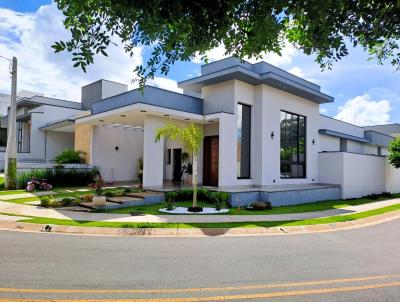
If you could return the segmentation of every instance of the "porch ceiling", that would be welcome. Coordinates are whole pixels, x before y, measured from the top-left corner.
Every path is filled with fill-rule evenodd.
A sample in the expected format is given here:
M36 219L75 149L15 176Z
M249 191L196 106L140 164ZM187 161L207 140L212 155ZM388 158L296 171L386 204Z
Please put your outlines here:
M80 118L76 120L76 124L82 123L92 125L109 125L113 124L119 126L126 125L134 127L144 127L144 118L148 115L156 116L167 119L179 120L183 122L208 123L214 123L218 121L218 114L214 114L203 117L202 115L178 111L178 110L169 109L145 104L135 104L124 107Z

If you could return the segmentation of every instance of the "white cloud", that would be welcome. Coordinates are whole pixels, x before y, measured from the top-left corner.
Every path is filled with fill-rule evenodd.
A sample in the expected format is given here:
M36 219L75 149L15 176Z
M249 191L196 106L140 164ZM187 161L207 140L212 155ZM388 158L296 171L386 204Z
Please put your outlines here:
M174 80L162 77L155 77L154 79L148 80L148 82L147 83L156 87L168 90L180 93L183 93L183 90L179 88L178 89L177 82Z
M251 63L257 63L255 62L265 61L271 64L276 66L287 65L291 64L294 56L298 55L298 50L294 46L286 41L281 52L281 56L275 53L262 53L260 58L255 58L245 59ZM232 54L225 54L226 50L222 44L217 47L205 53L210 63L211 62L216 61L228 57ZM191 61L198 64L203 63L201 57L198 53Z
M293 75L303 78L305 77L304 73L301 68L297 67L294 67L290 69L287 71L293 74Z
M365 95L355 97L347 101L344 105L339 107L339 113L334 117L336 118L356 125L363 126L388 123L390 120L390 114L391 109L390 102L387 100L374 101L368 94L363 94Z
M89 66L86 74L79 68L73 68L71 53L61 53L55 54L50 46L56 41L68 39L69 34L62 25L63 16L54 3L42 6L35 13L20 13L7 9L0 8L0 55L7 57L17 56L18 60L18 90L30 90L44 93L46 96L50 96L67 99L74 101L80 101L80 87L84 85L102 78L129 84L134 77L133 69L142 62L142 53L140 48L135 49L135 54L132 58L124 52L123 45L111 46L108 50L109 57L97 55L94 60L94 65ZM9 93L10 80L7 71L8 63L0 59L0 90Z
M325 108L320 107L319 112L321 114L327 114L328 112L329 111Z

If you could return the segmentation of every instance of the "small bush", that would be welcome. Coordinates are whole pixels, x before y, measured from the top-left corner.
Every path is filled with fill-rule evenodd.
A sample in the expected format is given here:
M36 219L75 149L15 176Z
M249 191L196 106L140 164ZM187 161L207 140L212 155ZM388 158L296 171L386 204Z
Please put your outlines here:
M382 192L381 195L383 197L392 197L392 193L388 192Z
M174 209L175 207L175 203L177 199L178 195L178 193L176 192L166 192L165 195L166 209L170 211Z
M126 194L133 193L131 188L126 188L123 190L123 194Z
M62 207L63 205L61 201L56 201L52 195L48 195L46 196L42 196L40 199L40 205L43 207L49 208L53 208Z
M60 165L64 164L77 163L83 163L84 161L83 157L81 156L85 154L85 152L77 150L77 151L70 149L64 149L61 153L54 158L55 162Z
M66 197L67 198L63 198L61 201L62 206L66 206L65 207L74 205L75 204L75 200L77 199L73 198L70 198Z
M82 201L83 202L92 202L93 198L93 194L84 194L86 195L81 195L80 198Z
M212 201L217 211L221 210L223 207L227 206L228 201L230 196L229 193L225 192L213 192L209 194L210 198Z
M106 191L105 190L104 195L106 198L110 198L115 197L115 192L111 191Z
M271 203L269 202L256 201L252 203L251 204L251 208L255 210L260 210L271 209L272 207Z

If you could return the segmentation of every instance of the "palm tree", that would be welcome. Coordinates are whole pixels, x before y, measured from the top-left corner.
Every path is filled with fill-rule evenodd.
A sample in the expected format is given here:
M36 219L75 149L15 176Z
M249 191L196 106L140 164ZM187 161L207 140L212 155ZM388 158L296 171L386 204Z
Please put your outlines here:
M193 172L192 176L193 196L193 208L197 208L197 181L198 159L198 153L201 143L203 139L204 135L202 127L193 123L186 126L179 126L175 125L171 122L163 127L156 130L156 135L155 140L159 142L162 137L165 137L178 142L183 145L186 150L192 154L193 160Z

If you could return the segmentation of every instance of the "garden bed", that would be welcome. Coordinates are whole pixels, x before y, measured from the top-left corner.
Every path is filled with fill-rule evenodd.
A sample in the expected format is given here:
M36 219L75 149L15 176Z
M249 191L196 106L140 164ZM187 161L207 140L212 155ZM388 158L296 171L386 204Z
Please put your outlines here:
M214 208L207 207L203 207L203 210L200 212L191 212L187 210L190 208L186 207L177 207L172 210L167 210L169 209L163 208L159 209L159 211L163 213L174 214L205 214L203 215L210 214L224 214L229 212L229 209L224 209L218 210Z

